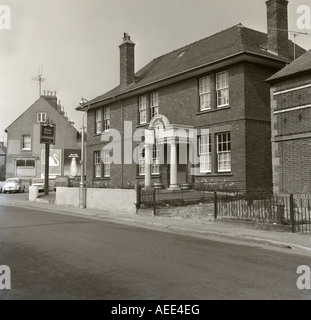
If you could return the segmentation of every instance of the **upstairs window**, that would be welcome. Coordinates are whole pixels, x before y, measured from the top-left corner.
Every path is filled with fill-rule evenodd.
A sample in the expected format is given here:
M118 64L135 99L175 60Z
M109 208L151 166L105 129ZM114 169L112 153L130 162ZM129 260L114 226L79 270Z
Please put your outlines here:
M200 136L199 145L200 166L200 173L210 173L211 171L211 136L210 134L208 135Z
M143 96L139 97L139 118L140 118L139 122L140 124L144 124L147 123L147 98L146 96Z
M151 118L152 118L157 115L159 114L159 105L158 92L157 92L150 94L150 102L151 114Z
M104 131L108 131L110 128L110 107L105 107L104 110Z
M38 122L42 123L40 122L45 122L46 120L46 113L42 112L38 112L37 115L37 122Z
M31 150L31 136L29 135L23 135L22 138L22 150Z
M95 113L95 117L96 121L95 126L95 133L97 134L101 134L102 132L102 111L101 109L97 109Z
M221 107L229 105L229 76L228 71L223 71L225 72L221 72L216 75L216 81L217 99L217 107Z
M200 104L200 111L202 111L207 110L211 108L211 80L210 76L202 78L199 81L199 86Z

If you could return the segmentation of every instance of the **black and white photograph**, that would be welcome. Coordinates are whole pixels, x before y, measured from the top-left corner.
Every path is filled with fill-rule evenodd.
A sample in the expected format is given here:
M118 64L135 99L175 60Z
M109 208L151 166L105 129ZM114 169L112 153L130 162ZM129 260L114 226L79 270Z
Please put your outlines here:
M0 300L99 300L103 302L101 314L108 318L153 318L171 316L193 319L210 314L208 301L257 300L311 300L311 0L0 0Z

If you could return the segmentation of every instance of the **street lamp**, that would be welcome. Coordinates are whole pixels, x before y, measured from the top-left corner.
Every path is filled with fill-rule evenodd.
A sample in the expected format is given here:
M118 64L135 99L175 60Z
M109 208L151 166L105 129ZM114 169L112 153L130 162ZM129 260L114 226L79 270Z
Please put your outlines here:
M84 179L84 157L85 159L84 152L84 138L85 132L84 119L85 115L88 111L90 107L90 102L82 97L80 103L80 107L81 105L82 109L84 112L82 119L82 127L81 146L81 174L79 192L79 208L85 208L86 206L85 194ZM86 103L87 105L87 109L85 110L83 110Z

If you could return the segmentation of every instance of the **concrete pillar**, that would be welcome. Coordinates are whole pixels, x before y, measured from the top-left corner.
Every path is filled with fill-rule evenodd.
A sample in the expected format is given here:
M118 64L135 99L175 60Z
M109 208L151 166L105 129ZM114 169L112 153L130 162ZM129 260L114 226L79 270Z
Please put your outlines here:
M147 144L145 146L145 188L147 188L151 187L151 161L152 157L153 145Z
M180 188L178 184L177 183L177 170L178 166L177 159L177 145L176 140L171 140L170 143L170 185L169 190L180 190Z

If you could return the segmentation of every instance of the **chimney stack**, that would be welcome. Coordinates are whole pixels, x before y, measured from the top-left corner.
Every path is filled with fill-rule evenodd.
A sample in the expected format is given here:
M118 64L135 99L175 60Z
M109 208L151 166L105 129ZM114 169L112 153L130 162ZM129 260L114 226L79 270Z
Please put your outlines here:
M57 100L56 91L52 92L54 91L44 91L44 95L43 96L47 102L48 101L57 111Z
M123 41L121 45L119 46L120 50L120 84L121 88L124 88L134 83L135 83L135 58L134 51L135 43L131 41L130 36L126 33L124 33Z
M287 11L288 1L286 0L266 0L267 10L267 19L268 47L268 51L276 54L280 57L288 59L289 57L288 32L288 9Z

